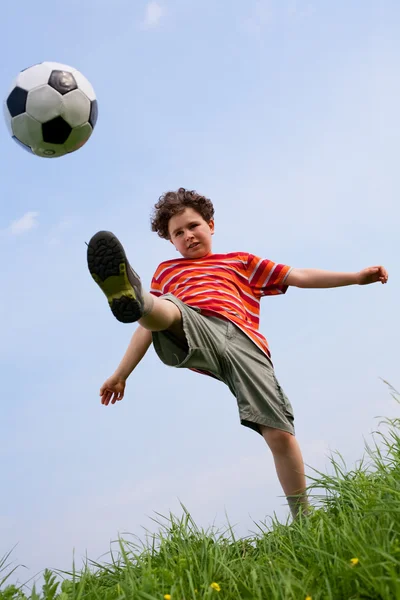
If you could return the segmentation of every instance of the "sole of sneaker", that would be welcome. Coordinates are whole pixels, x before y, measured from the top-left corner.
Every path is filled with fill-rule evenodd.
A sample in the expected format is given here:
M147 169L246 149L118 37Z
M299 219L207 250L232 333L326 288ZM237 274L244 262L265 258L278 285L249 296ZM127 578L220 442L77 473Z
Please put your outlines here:
M101 231L93 236L88 244L87 255L88 268L92 277L106 296L112 312L116 319L123 323L131 323L140 319L143 314L143 302L140 292L141 285L139 280L132 271L121 243L111 232Z

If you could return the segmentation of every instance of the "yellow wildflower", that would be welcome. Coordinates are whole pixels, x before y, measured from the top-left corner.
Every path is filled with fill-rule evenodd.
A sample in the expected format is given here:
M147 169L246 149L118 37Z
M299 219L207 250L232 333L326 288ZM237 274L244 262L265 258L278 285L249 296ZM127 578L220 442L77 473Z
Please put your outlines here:
M350 561L352 565L353 566L357 565L359 563L359 559L357 558L352 558Z
M164 600L171 600L171 595L169 594L165 594L164 596Z
M305 600L312 600L312 597L310 596L306 596Z
M210 584L210 587L218 592L220 592L221 589L218 583L213 582L213 583Z

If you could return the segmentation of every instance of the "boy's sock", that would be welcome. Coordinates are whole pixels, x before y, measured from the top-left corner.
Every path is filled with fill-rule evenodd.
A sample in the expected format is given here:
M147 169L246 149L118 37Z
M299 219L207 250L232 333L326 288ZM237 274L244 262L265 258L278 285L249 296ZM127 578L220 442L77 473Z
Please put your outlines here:
M301 496L286 496L293 519L295 519L299 516L300 512L302 516L307 516L310 514L309 505L307 499Z

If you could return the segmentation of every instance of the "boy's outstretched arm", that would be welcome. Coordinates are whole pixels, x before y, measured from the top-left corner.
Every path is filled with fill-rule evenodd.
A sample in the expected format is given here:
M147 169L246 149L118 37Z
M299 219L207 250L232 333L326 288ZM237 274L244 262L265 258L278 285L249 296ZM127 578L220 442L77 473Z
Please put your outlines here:
M123 400L126 380L145 355L152 342L152 332L144 328L139 325L133 335L124 356L121 361L114 374L105 381L100 390L101 402L104 405L108 405L110 402L114 405L117 400Z
M363 285L374 283L379 281L383 284L387 283L388 279L388 273L383 266L375 266L366 268L361 271L352 273L344 273L320 270L316 269L292 269L286 279L285 284L292 286L303 288L331 288L358 284Z

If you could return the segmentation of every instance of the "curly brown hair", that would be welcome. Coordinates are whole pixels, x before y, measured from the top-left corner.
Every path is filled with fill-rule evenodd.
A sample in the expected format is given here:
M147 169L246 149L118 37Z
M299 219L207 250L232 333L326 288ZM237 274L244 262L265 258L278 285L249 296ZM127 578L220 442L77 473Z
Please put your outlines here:
M190 191L182 187L175 191L169 191L163 194L155 205L155 209L151 221L151 227L152 231L157 232L161 238L170 240L168 229L169 220L174 216L183 212L186 207L190 207L197 211L208 224L214 215L214 208L211 200L193 190Z

